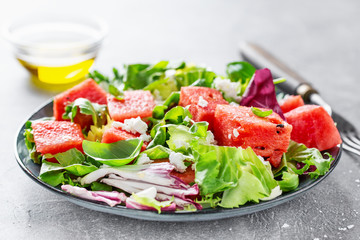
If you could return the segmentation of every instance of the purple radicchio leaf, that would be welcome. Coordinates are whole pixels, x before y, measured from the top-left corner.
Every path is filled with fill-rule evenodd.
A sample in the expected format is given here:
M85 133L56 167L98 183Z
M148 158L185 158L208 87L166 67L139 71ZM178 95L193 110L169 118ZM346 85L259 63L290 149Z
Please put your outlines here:
M281 118L285 120L284 115L277 101L276 96L275 88L270 70L266 68L264 69L256 70L252 80L250 82L241 100L240 105L245 106L271 109L275 112L280 115Z
M84 188L68 185L62 185L61 188L64 191L81 198L90 200L94 201L98 201L107 203L108 205L112 207L116 205L126 201L127 197L124 193L120 193L116 191L109 192L107 191L90 191Z

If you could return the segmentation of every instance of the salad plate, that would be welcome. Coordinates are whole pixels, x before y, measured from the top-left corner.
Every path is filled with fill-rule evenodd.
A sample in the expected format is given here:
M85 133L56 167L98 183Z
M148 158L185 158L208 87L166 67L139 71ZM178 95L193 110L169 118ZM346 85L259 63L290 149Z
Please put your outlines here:
M40 165L36 164L30 159L27 147L26 147L24 138L25 124L27 120L31 120L53 116L53 102L51 99L33 113L23 124L18 131L16 136L15 151L15 156L19 165L26 174L33 180L41 186L65 198L69 201L80 206L93 210L132 218L146 220L156 221L177 222L204 221L221 219L245 215L271 208L291 200L304 194L323 180L331 173L339 162L343 147L339 145L327 151L335 158L328 172L324 175L314 180L308 176L300 176L300 182L298 187L295 191L286 192L279 196L269 201L261 201L258 203L248 203L238 208L229 209L219 208L213 208L194 211L163 212L159 215L157 212L131 209L120 205L111 207L106 204L83 199L69 194L61 190L60 187L54 187L44 182L38 178L40 173Z

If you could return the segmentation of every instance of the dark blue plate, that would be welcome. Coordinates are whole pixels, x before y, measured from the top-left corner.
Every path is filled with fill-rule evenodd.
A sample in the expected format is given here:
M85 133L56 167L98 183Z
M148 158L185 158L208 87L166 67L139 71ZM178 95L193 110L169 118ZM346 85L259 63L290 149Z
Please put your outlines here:
M16 160L24 172L34 181L47 189L64 197L69 201L81 206L94 210L138 219L157 221L176 222L203 221L221 219L249 214L270 208L281 204L300 196L326 178L334 169L338 163L342 152L342 146L335 147L327 151L335 158L329 171L325 175L320 177L317 179L312 179L306 176L301 177L298 189L294 191L284 193L280 196L269 201L262 201L259 203L249 203L238 208L230 209L217 208L211 209L206 209L195 212L165 212L158 214L157 212L129 209L123 206L111 207L102 203L86 200L76 197L64 192L59 187L53 187L42 181L38 178L40 171L40 165L33 163L26 148L23 134L25 127L25 122L21 127L17 134L15 149ZM49 117L53 116L53 102L51 101L43 106L32 115L28 120L33 120L45 117Z

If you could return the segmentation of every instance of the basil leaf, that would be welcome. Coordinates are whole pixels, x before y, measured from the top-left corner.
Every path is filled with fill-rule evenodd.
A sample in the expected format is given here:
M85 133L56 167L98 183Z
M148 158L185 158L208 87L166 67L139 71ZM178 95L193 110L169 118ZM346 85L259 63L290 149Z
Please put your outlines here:
M84 140L82 145L84 150L85 154L98 161L105 164L112 166L120 166L125 165L129 163L137 157L140 152L143 142L139 139L127 139L129 140L124 140L112 143L103 143L95 142Z
M273 110L267 110L263 111L260 109L255 107L251 107L252 112L257 116L260 117L266 117L272 114L273 112Z

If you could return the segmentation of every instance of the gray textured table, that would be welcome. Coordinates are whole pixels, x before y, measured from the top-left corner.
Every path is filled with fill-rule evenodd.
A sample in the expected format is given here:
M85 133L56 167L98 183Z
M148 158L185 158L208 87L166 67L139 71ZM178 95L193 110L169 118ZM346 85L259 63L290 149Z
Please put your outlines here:
M136 1L129 2L111 1L31 1L1 1L0 24L8 17L34 10L56 9L60 12L69 10L103 16L108 22L111 30L96 63L98 69L108 70L125 62L151 62L162 59L181 59L198 63L203 63L221 73L226 63L238 59L238 42L244 40L251 40L267 48L312 82L330 104L360 129L359 65L360 47L360 1L299 1L292 3L285 1ZM0 43L0 73L2 85L0 89L1 124L0 151L1 160L0 177L0 239L218 239L360 239L360 158L344 153L339 164L332 174L319 185L302 196L283 205L246 216L215 221L191 223L165 223L142 221L88 210L73 204L34 183L20 169L14 159L14 136L20 125L31 112L56 93L41 91L30 84L27 73L13 58L8 44L1 38Z

